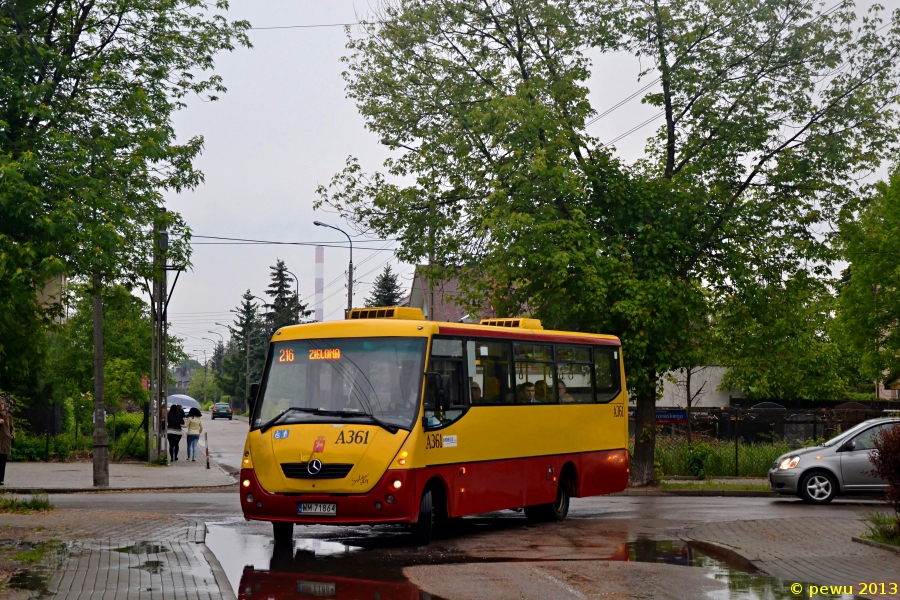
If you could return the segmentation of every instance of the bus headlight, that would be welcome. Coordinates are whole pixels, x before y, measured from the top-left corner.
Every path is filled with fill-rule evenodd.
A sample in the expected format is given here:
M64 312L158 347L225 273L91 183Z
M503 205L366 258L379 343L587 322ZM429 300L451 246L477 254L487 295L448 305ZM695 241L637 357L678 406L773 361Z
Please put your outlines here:
M248 479L246 479L242 481L242 485L246 488L250 486L250 480Z
M250 493L249 492L246 496L246 500L248 503L252 503L254 499L253 495Z
M402 482L399 480L394 480L391 484L394 489L400 489L402 486Z

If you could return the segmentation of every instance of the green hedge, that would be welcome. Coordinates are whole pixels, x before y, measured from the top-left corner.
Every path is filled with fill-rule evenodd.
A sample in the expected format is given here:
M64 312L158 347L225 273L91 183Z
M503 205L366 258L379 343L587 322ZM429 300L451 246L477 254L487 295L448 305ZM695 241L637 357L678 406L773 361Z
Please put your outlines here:
M106 426L109 437L109 445L112 458L117 458L124 452L133 435L134 439L124 457L146 460L145 437L141 425L143 417L142 413L121 413L107 419ZM37 435L33 436L19 429L13 444L9 460L15 462L38 461L46 460L46 436ZM76 441L74 433L69 432L50 437L50 460L65 461L76 451L91 452L92 444L92 434L80 435Z
M661 436L657 438L656 455L664 476L699 476L703 477L734 476L735 447L733 442L722 440L709 440L695 441L691 450L684 438L672 438ZM766 444L739 444L738 449L739 477L766 477L769 469L777 457L792 450L788 444L781 442Z

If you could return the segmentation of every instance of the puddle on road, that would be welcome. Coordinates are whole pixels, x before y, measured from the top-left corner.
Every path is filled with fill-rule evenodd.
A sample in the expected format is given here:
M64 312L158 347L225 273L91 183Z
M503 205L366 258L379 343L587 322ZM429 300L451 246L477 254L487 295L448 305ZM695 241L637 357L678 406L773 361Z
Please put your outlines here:
M220 561L239 600L311 600L317 598L391 600L439 600L405 579L401 570L406 566L474 563L549 562L557 559L484 558L410 549L389 541L384 548L372 550L357 546L311 538L295 538L292 546L276 545L270 536L244 533L232 527L209 523L206 543ZM740 570L702 553L683 541L639 539L621 545L606 558L564 559L559 562L622 561L666 564L705 569L708 577L724 584L726 588L706 595L712 600L780 600L799 597L790 591L791 582ZM857 597L846 595L817 595L816 599L849 600Z
M144 555L149 554L157 554L169 552L168 548L162 545L148 542L139 542L133 545L113 549L114 551L123 553Z

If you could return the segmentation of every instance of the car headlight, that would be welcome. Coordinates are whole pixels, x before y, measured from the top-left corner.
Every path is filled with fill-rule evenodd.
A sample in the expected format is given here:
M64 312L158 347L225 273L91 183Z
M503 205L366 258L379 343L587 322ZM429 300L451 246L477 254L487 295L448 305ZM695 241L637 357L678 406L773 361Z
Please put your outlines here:
M800 456L795 456L793 457L788 457L782 460L778 466L779 470L785 470L794 468L798 465Z

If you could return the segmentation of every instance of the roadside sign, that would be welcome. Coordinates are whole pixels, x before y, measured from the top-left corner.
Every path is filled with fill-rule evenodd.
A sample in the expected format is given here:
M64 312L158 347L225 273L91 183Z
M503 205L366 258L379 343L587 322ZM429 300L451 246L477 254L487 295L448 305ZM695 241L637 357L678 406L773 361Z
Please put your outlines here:
M687 423L687 410L678 408L656 408L656 424L682 424ZM629 410L629 419L634 420L635 418L636 408L631 407Z

